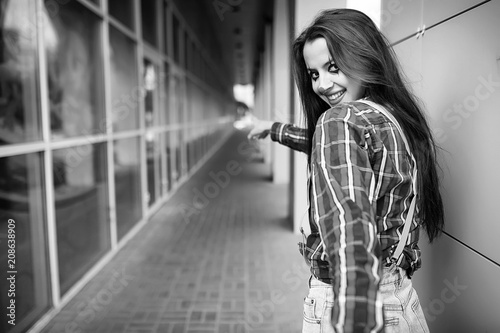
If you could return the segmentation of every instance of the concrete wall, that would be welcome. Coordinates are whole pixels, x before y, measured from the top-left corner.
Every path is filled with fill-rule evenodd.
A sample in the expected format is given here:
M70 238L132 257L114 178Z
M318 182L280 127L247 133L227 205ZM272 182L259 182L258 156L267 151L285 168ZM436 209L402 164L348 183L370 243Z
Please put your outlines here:
M301 225L306 232L309 232L309 228L307 212L307 158L305 154L297 152L293 152L292 161L294 189L293 190L293 223L295 232L299 233ZM346 0L317 0L313 1L303 0L295 0L294 35L296 37L301 33L303 29L309 25L317 14L322 10L332 8L342 8L346 7ZM298 91L294 85L294 119L296 119L296 124L305 127L304 117Z
M496 283L500 278L500 252L497 238L500 233L500 220L496 207L500 197L497 192L500 187L500 175L498 171L500 138L497 134L497 125L500 121L500 79L499 74L500 48L499 29L500 1L448 0L439 1L423 0L391 0L382 2L381 28L392 42L413 88L425 107L438 144L443 148L440 152L446 220L445 234L431 246L424 236L421 245L423 252L423 268L415 274L414 283L432 332L500 332L500 320L498 313L500 306L500 292Z

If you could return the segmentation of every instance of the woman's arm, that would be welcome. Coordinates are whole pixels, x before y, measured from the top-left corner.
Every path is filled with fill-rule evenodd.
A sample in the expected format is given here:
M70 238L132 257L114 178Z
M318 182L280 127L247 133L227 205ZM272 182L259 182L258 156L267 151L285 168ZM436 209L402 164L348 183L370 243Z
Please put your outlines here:
M253 116L253 127L248 135L248 139L262 139L270 135L271 139L294 150L307 153L307 138L305 129L297 127L292 124L287 124L264 120L260 120Z

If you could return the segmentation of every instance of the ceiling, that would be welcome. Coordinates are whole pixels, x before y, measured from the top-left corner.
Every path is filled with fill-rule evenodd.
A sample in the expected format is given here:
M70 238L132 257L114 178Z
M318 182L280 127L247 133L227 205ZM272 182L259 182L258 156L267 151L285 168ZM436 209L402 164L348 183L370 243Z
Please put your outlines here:
M222 59L214 59L223 70L222 75L227 77L231 84L252 84L259 65L259 54L263 50L265 22L271 22L273 15L273 5L274 1L270 0L173 0L190 25L203 40L205 44L218 44L217 51ZM213 30L207 33L207 29Z

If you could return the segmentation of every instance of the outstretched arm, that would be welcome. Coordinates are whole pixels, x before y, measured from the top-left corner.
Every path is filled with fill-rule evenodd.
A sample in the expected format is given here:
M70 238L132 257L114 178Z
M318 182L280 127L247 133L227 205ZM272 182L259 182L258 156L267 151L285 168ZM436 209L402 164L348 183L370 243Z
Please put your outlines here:
M248 139L262 139L270 135L271 139L292 149L302 152L307 153L307 141L306 130L298 127L292 124L287 124L264 120L260 120L256 117L252 117L253 127L248 135Z

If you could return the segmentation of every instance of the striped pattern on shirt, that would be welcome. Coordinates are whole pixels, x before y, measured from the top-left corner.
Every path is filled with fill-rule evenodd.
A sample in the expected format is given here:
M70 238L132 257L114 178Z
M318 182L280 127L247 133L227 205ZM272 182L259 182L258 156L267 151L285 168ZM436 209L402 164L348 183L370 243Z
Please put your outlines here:
M405 148L403 140L395 125L382 114L361 102L353 102L339 105L325 112L318 121L313 140L310 170L310 223L312 233L308 237L303 253L311 267L312 274L324 281L332 284L336 296L332 319L337 332L377 332L383 330L382 315L382 301L379 295L378 288L382 274L382 267L387 264L391 254L398 244L413 195L412 176L414 165ZM400 266L410 275L421 266L421 255L418 244L420 226L414 218L404 251L404 256ZM305 131L286 125L276 123L271 132L271 138L292 148L306 143ZM301 139L291 143L287 131L305 134ZM283 133L278 136L273 131L281 128Z

